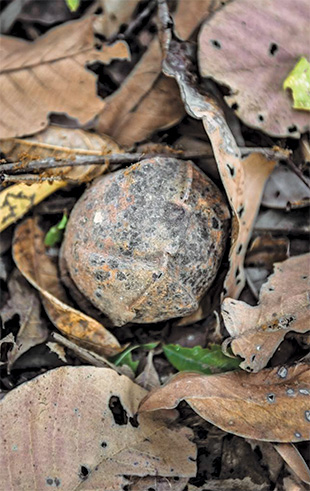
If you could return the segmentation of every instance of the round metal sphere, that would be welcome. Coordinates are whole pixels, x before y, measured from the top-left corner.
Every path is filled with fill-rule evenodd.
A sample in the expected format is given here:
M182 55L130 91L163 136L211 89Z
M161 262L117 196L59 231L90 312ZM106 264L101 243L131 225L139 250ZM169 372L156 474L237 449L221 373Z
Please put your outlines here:
M119 326L128 322L149 323L187 315L196 310L200 299L213 281L225 248L228 232L229 212L222 195L212 181L191 162L159 157L142 161L127 168L98 178L82 196L75 205L68 221L63 244L63 255L70 275L76 286L92 303L112 320L113 324Z

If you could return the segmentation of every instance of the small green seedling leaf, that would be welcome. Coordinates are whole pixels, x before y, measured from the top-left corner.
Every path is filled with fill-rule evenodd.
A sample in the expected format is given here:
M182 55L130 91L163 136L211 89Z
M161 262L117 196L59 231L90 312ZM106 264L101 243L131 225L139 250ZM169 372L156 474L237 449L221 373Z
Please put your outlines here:
M310 111L310 64L308 60L303 56L298 62L285 80L283 84L284 91L288 88L292 90L293 99L294 101L293 108L297 109L306 110Z
M80 2L80 0L65 0L67 5L71 12L75 12L79 8Z
M54 246L62 241L64 230L66 227L66 223L67 225L68 218L66 214L64 214L60 222L54 226L51 227L47 233L44 241L45 245L50 247Z
M155 348L158 346L159 342L151 342L153 343L149 343L141 345L130 346L127 348L121 353L109 359L114 363L115 366L119 366L126 365L130 367L135 374L139 364L139 360L135 361L132 358L132 351L136 349L141 348L146 350L150 350Z
M186 348L179 345L169 344L163 346L164 353L170 363L179 371L193 371L205 374L209 374L213 373L214 369L222 371L230 371L238 368L241 360L237 358L231 358L224 355L220 346L215 344L208 348L203 348L199 346L196 346L192 348Z

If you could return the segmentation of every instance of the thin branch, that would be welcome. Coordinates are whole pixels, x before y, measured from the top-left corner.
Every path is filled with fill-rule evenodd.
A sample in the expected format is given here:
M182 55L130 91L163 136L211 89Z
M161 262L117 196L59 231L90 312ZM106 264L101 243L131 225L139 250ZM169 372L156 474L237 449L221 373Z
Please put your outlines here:
M170 153L135 153L113 154L101 156L85 156L77 155L74 160L61 160L51 157L44 159L30 161L26 163L21 161L17 162L0 164L0 174L3 173L17 174L28 173L31 171L38 172L45 170L56 169L64 167L72 166L105 165L109 166L122 165L130 165L145 159L157 157L172 157L186 160L195 159L203 157L210 157L210 154L201 154L193 152L184 152L180 150L175 150ZM68 180L64 175L63 180Z

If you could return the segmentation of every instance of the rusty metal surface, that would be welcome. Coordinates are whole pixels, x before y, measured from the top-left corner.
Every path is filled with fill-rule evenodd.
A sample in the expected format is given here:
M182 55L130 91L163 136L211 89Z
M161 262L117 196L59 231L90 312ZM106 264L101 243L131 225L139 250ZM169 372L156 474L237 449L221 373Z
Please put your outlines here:
M149 160L145 160L130 167L98 178L75 205L68 222L63 245L63 253L71 277L78 288L92 303L109 317L115 325L120 326L128 322L149 323L186 315L198 308L198 301L211 284L216 274L226 243L228 231L229 211L219 190L193 163L160 157Z

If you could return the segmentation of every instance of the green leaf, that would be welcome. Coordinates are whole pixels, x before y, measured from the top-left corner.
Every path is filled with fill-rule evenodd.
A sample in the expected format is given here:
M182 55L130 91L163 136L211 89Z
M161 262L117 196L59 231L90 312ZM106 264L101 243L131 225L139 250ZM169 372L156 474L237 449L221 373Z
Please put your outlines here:
M66 228L66 223L67 225L68 218L66 214L65 213L59 223L54 226L51 227L47 233L44 241L45 245L50 247L54 246L62 241L64 229Z
M75 12L78 9L80 4L80 0L65 0L67 5L71 12Z
M296 109L306 110L310 111L310 64L308 60L303 56L298 62L285 80L283 84L284 90L288 88L292 89L293 98L294 102L293 107Z
M157 345L158 347L159 342L153 342L141 345L130 346L127 348L121 353L115 356L116 357L111 357L110 360L111 361L117 366L128 365L132 370L135 374L139 364L139 360L135 361L132 358L132 351L137 349L140 348L147 350L149 350L154 349Z
M197 346L190 348L186 348L179 345L169 344L163 346L164 353L170 363L179 371L193 371L206 374L211 374L214 368L221 371L230 371L238 368L241 360L237 358L231 358L224 355L219 345L211 345L210 349Z

